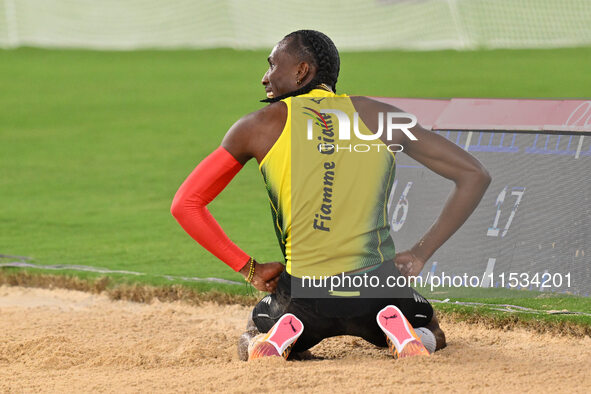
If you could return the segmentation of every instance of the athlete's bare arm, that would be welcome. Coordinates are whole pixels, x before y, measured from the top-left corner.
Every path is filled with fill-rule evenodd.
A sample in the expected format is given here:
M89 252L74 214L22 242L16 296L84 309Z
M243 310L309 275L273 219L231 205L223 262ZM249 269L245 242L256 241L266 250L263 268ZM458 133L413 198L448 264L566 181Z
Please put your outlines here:
M237 161L243 165L254 157L260 163L282 132L287 118L287 105L281 101L269 105L256 112L244 116L231 127L225 136L221 144ZM256 288L261 291L274 292L279 276L284 269L284 265L277 262L262 264L256 263L254 276L251 283ZM244 277L248 277L249 269L248 263L240 272Z
M455 186L444 206L438 218L422 238L410 250L396 254L396 264L404 275L418 275L427 261L443 243L447 241L461 226L471 214L479 203L491 180L489 173L477 159L450 141L417 125L410 130L418 140L413 142L400 129L393 133L393 140L388 142L403 145L403 152L436 173L454 182ZM377 130L377 112L404 112L396 107L364 97L352 97L355 106L369 129L373 131Z
M478 205L491 181L491 176L478 160L453 143L437 134L428 131L419 126L410 130L417 137L419 141L407 141L403 144L405 153L438 174L454 182L455 186L447 200L439 216L423 237L409 250L409 255L397 262L403 274L410 275L418 275L426 262L444 242L452 236L467 219Z

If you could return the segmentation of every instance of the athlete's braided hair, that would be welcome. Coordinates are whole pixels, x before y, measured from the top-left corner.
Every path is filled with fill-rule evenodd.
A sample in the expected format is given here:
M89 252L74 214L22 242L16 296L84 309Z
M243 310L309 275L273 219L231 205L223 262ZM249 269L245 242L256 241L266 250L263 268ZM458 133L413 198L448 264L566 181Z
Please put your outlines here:
M330 38L321 32L313 30L299 30L286 35L282 40L289 49L293 51L303 60L308 62L316 67L316 74L310 82L301 88L278 97L261 100L263 102L275 102L285 98L299 95L307 93L319 85L323 83L332 88L333 92L336 92L336 85L340 68L340 59L338 51L336 47Z

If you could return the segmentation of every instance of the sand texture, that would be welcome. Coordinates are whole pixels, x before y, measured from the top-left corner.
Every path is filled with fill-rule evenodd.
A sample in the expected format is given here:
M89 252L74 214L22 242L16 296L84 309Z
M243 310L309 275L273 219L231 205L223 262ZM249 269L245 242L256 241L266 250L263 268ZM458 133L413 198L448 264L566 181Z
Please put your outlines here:
M385 349L380 349L354 337L330 338L312 349L314 360L288 362L278 358L265 359L247 363L239 361L236 354L236 340L244 328L249 309L239 305L221 306L211 302L192 307L186 304L153 302L149 304L110 300L107 296L67 290L52 290L1 286L0 291L0 392L206 392L217 391L240 392L392 392L400 390L422 392L447 391L494 392L589 392L591 388L591 339L535 333L521 329L505 331L443 320L442 326L448 337L448 347L430 357L393 360Z

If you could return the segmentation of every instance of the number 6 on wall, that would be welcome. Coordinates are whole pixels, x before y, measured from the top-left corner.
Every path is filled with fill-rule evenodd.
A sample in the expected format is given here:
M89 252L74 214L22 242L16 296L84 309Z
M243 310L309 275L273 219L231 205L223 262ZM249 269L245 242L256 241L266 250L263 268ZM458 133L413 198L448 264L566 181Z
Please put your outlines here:
M396 206L393 212L391 220L391 227L392 231L396 232L400 230L404 223L406 219L408 212L408 203L407 196L413 183L412 181L409 181L404 189ZM393 187L392 196L397 184L397 179ZM398 218L399 214L399 210L403 209L402 210L402 214L400 218Z
M496 211L496 215L492 227L488 227L487 236L498 237L500 230L498 226L501 213L501 206L503 203L507 193L508 186L505 187L499 194L496 201L497 210ZM519 204L523 197L525 191L525 187L513 187L511 190L511 195L517 197L512 209L510 215L501 235L503 238L507 233L518 208Z

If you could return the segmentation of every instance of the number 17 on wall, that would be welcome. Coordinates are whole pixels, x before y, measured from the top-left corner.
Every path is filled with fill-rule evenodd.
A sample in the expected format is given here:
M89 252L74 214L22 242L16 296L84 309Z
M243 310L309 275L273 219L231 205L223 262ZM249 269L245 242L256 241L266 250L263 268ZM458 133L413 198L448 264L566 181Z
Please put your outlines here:
M498 237L500 230L499 226L499 222L501 214L501 207L504 202L508 192L508 186L505 186L503 190L499 194L496 201L496 206L497 208L495 218L492 227L488 227L487 236ZM512 196L516 197L509 217L505 225L501 234L501 237L504 237L507 233L521 201L525 192L525 187L513 187L510 192Z

